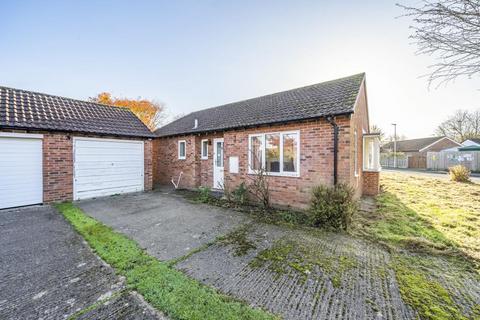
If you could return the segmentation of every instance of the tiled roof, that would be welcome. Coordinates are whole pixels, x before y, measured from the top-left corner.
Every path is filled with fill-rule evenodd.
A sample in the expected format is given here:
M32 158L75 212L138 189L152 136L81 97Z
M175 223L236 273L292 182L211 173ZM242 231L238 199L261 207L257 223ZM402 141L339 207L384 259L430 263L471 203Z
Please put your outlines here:
M164 136L215 131L266 124L278 123L352 113L359 90L365 74L361 73L352 76L308 86L224 105L191 113L156 130L157 136ZM195 119L198 119L198 127L194 128Z
M445 138L442 136L440 137L433 137L414 139L398 141L396 143L396 148L397 152L416 152L430 145L439 140ZM382 151L391 150L393 151L394 146L394 142L390 142L382 146Z
M76 132L135 137L154 137L154 135L129 109L111 106L34 92L4 87L0 87L0 128L39 129L46 130Z

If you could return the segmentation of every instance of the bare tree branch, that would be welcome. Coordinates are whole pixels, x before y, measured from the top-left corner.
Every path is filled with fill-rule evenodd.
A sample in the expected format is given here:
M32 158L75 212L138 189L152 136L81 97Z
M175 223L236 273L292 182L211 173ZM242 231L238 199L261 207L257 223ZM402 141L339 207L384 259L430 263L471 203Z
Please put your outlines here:
M403 15L413 19L412 29L413 33L410 37L418 46L417 54L427 54L433 56L436 62L430 66L431 72L428 76L429 85L438 82L437 86L452 81L458 77L464 77L471 78L480 73L480 1L476 0L422 0L418 7L396 4L407 12Z

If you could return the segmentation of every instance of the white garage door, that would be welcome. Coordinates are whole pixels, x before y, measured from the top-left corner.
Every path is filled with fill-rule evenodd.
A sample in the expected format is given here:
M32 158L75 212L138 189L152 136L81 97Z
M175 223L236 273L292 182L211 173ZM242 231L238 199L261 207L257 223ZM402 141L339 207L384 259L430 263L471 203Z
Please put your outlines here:
M18 134L0 133L0 209L12 207L42 203L43 199L42 155L42 135Z
M77 137L74 140L74 200L131 192L144 191L144 146L143 141L81 138Z

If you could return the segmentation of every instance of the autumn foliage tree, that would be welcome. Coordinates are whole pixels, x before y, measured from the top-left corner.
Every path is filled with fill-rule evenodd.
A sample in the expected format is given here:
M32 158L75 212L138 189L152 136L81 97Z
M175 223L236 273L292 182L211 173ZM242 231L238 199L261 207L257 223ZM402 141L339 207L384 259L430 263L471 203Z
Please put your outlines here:
M164 117L165 111L164 105L158 102L141 98L135 99L121 98L113 97L110 93L106 92L102 92L96 96L90 98L90 101L103 104L115 106L128 108L152 131L158 128Z

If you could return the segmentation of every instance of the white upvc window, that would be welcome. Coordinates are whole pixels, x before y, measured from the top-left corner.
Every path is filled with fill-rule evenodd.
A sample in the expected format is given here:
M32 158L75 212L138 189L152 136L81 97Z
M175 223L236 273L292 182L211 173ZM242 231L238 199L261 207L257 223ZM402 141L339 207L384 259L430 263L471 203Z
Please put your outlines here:
M355 129L354 134L354 171L355 177L358 177L359 174L358 169L358 139L357 132Z
M380 159L380 142L378 134L363 134L363 171L369 171L378 172L381 170Z
M186 141L184 140L179 140L178 143L178 159L182 160L186 159Z
M208 139L202 139L201 142L201 159L208 159Z
M253 134L249 135L248 148L248 173L254 174L263 168L267 174L271 175L300 177L300 131L289 131L287 132L277 132L257 134Z

